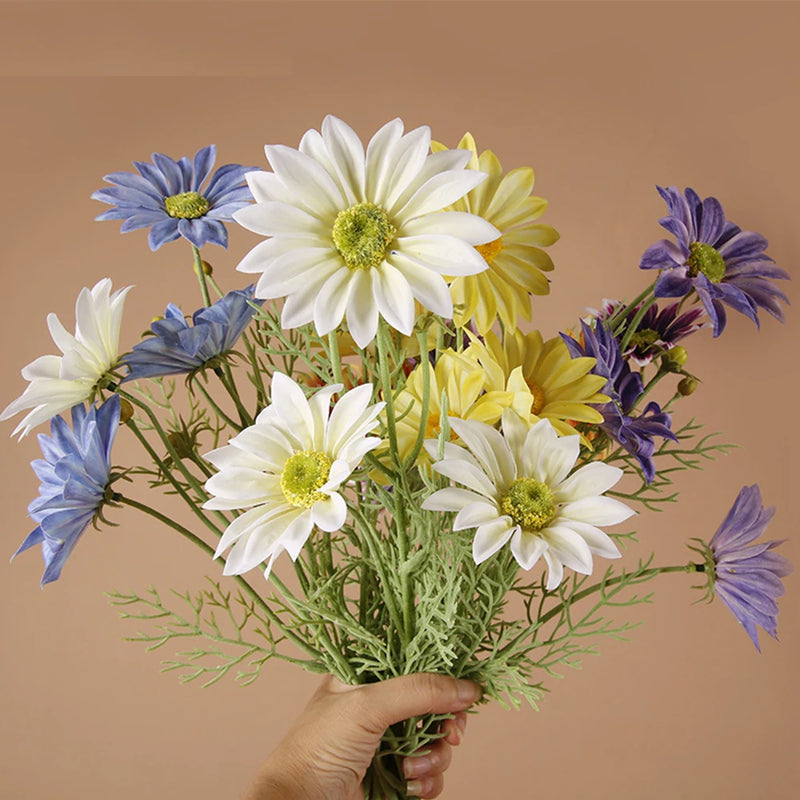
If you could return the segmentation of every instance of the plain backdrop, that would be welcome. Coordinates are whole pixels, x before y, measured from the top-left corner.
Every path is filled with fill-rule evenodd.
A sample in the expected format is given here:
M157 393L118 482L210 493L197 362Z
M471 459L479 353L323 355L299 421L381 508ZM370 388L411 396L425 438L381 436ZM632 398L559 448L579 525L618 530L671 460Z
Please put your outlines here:
M19 368L53 349L44 319L53 310L71 330L77 291L108 275L116 286L135 285L127 301L122 343L129 348L170 300L191 312L199 303L187 246L174 242L151 255L143 231L120 236L117 224L92 222L104 207L88 198L104 176L160 151L177 158L214 141L220 161L265 166L264 143L292 145L329 112L345 118L365 140L385 121L400 115L409 128L428 123L436 138L453 146L467 129L507 168L529 164L537 170L536 192L552 203L543 220L560 229L550 297L535 299L534 324L550 337L606 297L633 297L649 278L636 269L642 250L662 235L656 221L665 211L654 184L689 186L719 197L731 219L770 238L770 255L791 274L798 272L798 99L800 72L796 46L800 9L795 3L490 3L29 2L0 4L1 179L2 407L24 390ZM162 797L219 800L237 797L263 757L285 732L319 679L282 663L267 664L260 680L244 690L228 680L206 691L158 671L162 657L121 639L136 632L105 600L108 590L195 589L220 569L178 537L128 510L110 513L119 527L86 533L57 583L40 590L41 559L35 549L0 570L1 692L0 795L10 800ZM800 618L798 578L789 577L779 619L781 644L762 635L762 656L722 604L696 605L691 577L673 574L651 584L655 604L616 617L644 623L625 642L601 641L599 653L551 687L539 711L480 710L448 773L444 798L546 797L630 800L795 798L798 776ZM631 557L657 550L659 563L683 563L687 537L712 535L742 485L759 481L765 501L779 508L768 534L788 540L782 550L798 563L797 309L782 326L765 314L761 330L732 312L728 330L716 341L706 330L689 341L690 367L704 382L679 410L677 422L695 416L742 447L700 472L682 475L680 503L636 520L641 540ZM1 444L3 548L9 557L32 527L25 510L38 488L28 462L39 454L35 437ZM226 289L245 285L233 267L258 238L231 225L230 249L206 248ZM139 453L124 430L115 449L115 463L128 466ZM140 484L133 494L160 507L161 498Z

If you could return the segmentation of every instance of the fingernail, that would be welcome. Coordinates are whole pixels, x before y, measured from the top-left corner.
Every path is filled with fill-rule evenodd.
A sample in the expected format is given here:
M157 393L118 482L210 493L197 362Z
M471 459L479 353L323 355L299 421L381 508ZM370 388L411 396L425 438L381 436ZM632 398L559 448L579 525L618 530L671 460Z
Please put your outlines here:
M479 686L471 681L467 680L461 679L457 681L457 688L459 700L466 703L472 703L476 701L480 698L482 692Z
M456 716L455 720L459 734L459 738L463 737L467 724L467 719L465 714L461 716Z
M407 794L411 797L421 794L423 790L423 782L419 780L413 780L407 782Z
M426 756L419 756L406 758L403 763L404 774L406 778L418 777L429 773L432 768L432 760Z
M463 736L462 735L462 729L458 726L458 722L456 722L456 726L451 732L451 736L453 737L455 746L459 745L462 741Z

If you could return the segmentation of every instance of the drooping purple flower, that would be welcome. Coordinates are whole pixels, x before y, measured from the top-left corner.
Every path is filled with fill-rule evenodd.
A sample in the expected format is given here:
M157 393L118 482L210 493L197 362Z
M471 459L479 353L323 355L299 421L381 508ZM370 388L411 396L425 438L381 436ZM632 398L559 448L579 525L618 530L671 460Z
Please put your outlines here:
M707 197L703 201L693 189L687 188L684 196L676 186L665 188L657 187L670 212L658 223L676 237L676 243L663 239L650 246L642 257L639 268L663 270L656 281L655 292L656 297L684 297L694 289L713 324L713 336L720 336L726 324L725 304L746 315L759 326L757 308L762 308L782 322L784 317L779 301L789 302L785 294L773 284L772 280L790 278L765 252L768 242L763 236L751 231L743 231L727 219L717 198Z
M40 494L28 507L29 516L39 524L27 537L12 558L37 544L41 544L45 567L41 582L42 586L59 578L64 564L85 529L99 513L105 502L111 471L110 452L119 424L120 400L118 395L114 395L99 408L76 405L72 410L72 428L58 415L51 420L51 436L40 434L38 438L44 458L32 461L32 468L41 481Z
M678 310L680 304L676 302L659 309L658 305L654 304L646 309L622 355L636 366L641 367L651 362L655 356L674 347L681 340L704 327L710 326L711 322L697 322L704 313L703 308L694 308L679 315ZM621 301L604 300L601 309L593 314L598 319L605 322L623 306ZM633 321L641 306L634 306L627 310L622 317L623 324L619 331L620 336L624 335L630 325Z
M583 344L565 334L561 334L573 358L584 356L596 358L596 364L592 372L608 379L601 391L611 398L611 402L597 406L605 421L599 427L638 460L647 484L653 481L656 473L654 458L656 436L677 441L677 437L671 430L671 417L655 402L650 402L641 414L635 417L631 414L644 389L640 373L632 371L621 353L618 341L602 322L598 321L594 328L581 320Z
M192 160L184 156L178 161L159 153L152 154L153 163L133 162L139 174L120 171L104 176L103 180L113 185L94 192L90 197L115 207L95 217L99 221L122 218L121 233L149 227L150 231L148 239L151 250L155 251L165 243L182 237L198 248L209 242L227 248L227 231L222 221L232 221L234 212L250 204L253 199L250 189L244 182L246 173L260 168L231 164L218 168L207 182L216 158L216 145L210 145L198 151Z
M703 546L707 562L707 569L713 569L713 590L743 626L760 653L756 624L772 637L777 639L777 598L783 595L784 587L781 579L794 570L787 558L771 551L782 542L776 541L754 543L764 532L775 512L775 507L763 508L759 486L755 485L743 487L728 514L708 544Z
M192 315L193 325L189 325L182 311L171 302L167 307L164 319L154 322L151 327L154 335L134 346L131 352L122 359L122 363L127 364L131 371L124 381L168 375L192 373L231 351L256 312L252 304L262 305L264 300L253 300L253 285L245 289L231 291L211 306L201 308Z

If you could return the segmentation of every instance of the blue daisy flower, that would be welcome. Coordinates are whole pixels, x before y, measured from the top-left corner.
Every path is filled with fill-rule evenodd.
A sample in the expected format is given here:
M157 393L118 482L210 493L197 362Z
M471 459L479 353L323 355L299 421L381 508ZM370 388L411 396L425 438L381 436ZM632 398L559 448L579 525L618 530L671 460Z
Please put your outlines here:
M655 402L650 402L641 414L635 417L631 413L644 390L640 373L632 371L622 354L618 341L602 322L598 321L594 329L581 321L583 345L567 334L561 334L573 358L589 356L597 360L592 372L607 378L607 383L600 391L611 398L611 402L598 406L604 420L600 427L603 431L637 459L648 484L653 480L656 474L654 459L656 437L678 441L671 429L671 417Z
M703 201L693 189L687 188L684 195L675 186L667 188L656 187L668 206L669 214L658 223L675 236L677 243L662 239L649 247L642 256L639 268L663 270L657 280L654 292L656 297L684 297L694 289L713 324L713 336L720 336L726 325L725 304L745 315L759 325L757 309L762 308L782 322L784 317L779 301L789 302L785 294L773 284L772 280L790 278L765 252L768 242L763 236L751 231L743 231L727 219L717 198L707 197Z
M171 303L167 306L164 318L153 323L151 328L154 335L134 346L131 352L121 360L128 365L131 371L124 381L161 376L192 373L201 368L210 364L217 366L217 359L231 351L255 313L254 305L261 305L265 301L253 299L253 285L245 289L231 291L211 306L202 308L194 313L190 326L180 308Z
M711 580L714 595L719 597L745 629L756 648L760 651L756 624L772 637L777 639L777 598L784 594L784 587L781 579L794 570L787 558L771 551L782 542L776 541L754 543L763 533L774 515L775 507L764 509L758 484L743 487L728 514L707 545L701 542L700 552L706 557L706 570Z
M51 436L40 434L38 438L44 458L32 461L32 468L41 482L39 497L29 504L28 513L38 525L25 539L12 558L37 544L41 544L45 567L41 582L42 586L59 578L64 564L87 526L99 515L102 507L110 500L107 491L111 478L110 452L119 425L120 403L119 395L114 395L99 408L77 405L72 408L72 428L58 415L51 420Z
M209 177L216 158L216 145L210 145L198 151L192 161L186 156L177 161L159 153L152 154L153 163L133 162L139 173L117 172L104 176L103 180L113 185L94 192L91 198L115 206L96 217L98 221L122 218L121 233L150 227L148 242L154 252L165 243L183 237L198 249L208 242L227 248L227 231L222 221L232 221L234 212L250 204L253 198L249 188L244 184L245 174L259 168L230 164L219 168Z

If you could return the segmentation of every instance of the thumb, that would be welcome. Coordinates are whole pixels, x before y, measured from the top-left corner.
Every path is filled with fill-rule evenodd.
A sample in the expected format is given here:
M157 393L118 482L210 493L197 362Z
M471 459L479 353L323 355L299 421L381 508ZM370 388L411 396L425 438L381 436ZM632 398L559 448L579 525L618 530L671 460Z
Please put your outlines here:
M389 679L381 682L359 686L356 691L365 711L365 722L375 729L376 733L381 733L394 723L416 716L433 713L449 713L465 710L482 696L481 686L471 681L432 673L418 673Z

